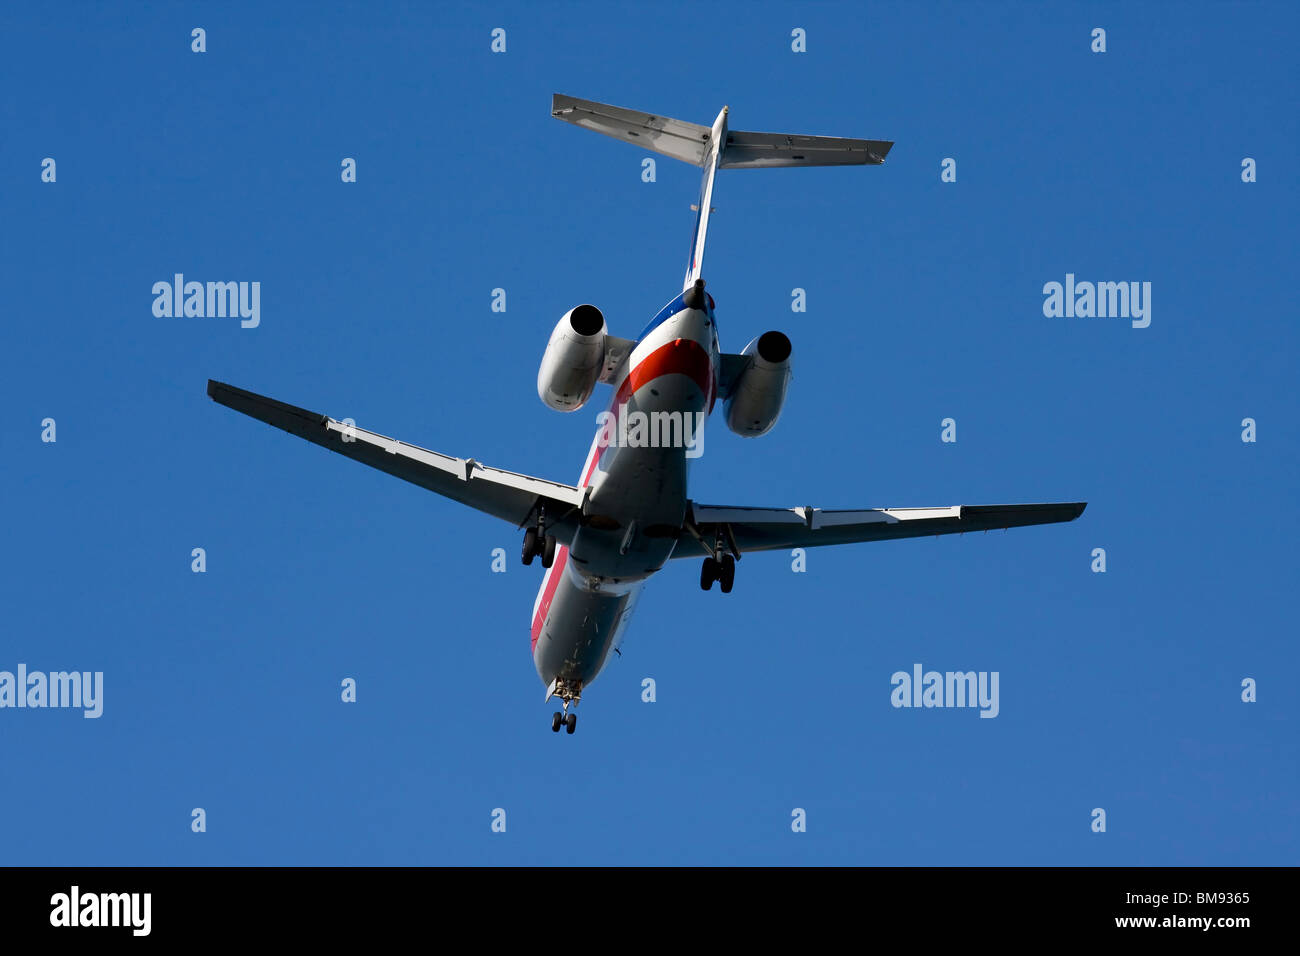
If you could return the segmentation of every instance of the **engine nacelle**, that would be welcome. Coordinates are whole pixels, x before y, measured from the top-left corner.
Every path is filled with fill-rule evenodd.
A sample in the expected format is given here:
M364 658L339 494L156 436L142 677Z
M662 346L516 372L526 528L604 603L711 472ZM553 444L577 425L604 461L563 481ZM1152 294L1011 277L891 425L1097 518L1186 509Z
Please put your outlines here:
M552 409L565 412L577 410L588 400L596 385L604 365L606 346L606 327L603 313L594 306L585 303L569 311L557 324L548 342L539 370L537 383L539 398Z
M731 387L725 405L726 422L730 430L744 437L756 437L767 433L776 423L783 408L791 372L790 358L792 349L789 339L781 332L770 330L749 343L741 353L752 359Z

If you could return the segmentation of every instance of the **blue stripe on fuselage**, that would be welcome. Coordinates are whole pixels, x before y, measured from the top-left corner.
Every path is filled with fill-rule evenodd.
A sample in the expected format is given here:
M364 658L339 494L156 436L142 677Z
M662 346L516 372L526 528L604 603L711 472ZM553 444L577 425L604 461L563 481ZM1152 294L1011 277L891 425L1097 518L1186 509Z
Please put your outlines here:
M684 299L685 291L684 291L662 308L642 331L636 341L641 342L655 329L664 322L668 320L678 313L686 309ZM706 293L705 297L706 305L706 313L716 329L716 322L712 297Z

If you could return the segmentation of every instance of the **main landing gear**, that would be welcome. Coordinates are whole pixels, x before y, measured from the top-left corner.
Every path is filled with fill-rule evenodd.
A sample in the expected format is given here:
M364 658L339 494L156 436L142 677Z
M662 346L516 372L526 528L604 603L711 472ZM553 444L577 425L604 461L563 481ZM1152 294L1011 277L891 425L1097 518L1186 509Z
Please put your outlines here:
M724 593L730 593L734 583L736 561L739 552L729 526L724 524L718 526L711 546L700 533L695 534L701 544L712 552L710 556L705 558L701 570L700 585L703 590L711 590L712 584L716 581L720 583L720 590Z
M710 557L704 560L701 570L700 586L704 590L710 590L714 581L719 581L721 593L730 593L733 587L735 572L735 560L732 554L724 554L720 560Z
M540 514L538 527L531 527L526 530L524 535L521 558L524 565L531 565L534 557L541 556L543 567L548 568L552 567L556 550L556 541L555 536L544 532L543 518Z

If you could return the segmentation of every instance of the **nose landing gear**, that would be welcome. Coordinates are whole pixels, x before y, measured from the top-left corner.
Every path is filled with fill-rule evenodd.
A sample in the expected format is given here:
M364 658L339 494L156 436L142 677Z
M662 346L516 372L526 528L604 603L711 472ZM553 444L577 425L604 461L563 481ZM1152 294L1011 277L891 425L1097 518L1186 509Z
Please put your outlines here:
M553 682L551 690L548 696L559 696L562 704L562 711L553 712L551 730L557 734L562 726L569 735L576 733L577 713L569 710L572 704L575 708L580 699L580 685L559 679Z

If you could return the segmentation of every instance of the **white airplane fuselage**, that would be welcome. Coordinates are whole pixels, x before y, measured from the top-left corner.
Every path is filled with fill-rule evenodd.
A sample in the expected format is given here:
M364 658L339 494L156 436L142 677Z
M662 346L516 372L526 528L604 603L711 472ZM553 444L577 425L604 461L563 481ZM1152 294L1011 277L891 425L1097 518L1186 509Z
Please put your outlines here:
M214 401L327 449L524 529L521 559L526 566L539 556L546 569L531 620L531 645L536 672L564 709L553 713L551 731L575 731L577 715L570 709L617 649L646 581L671 558L700 557L700 588L730 593L741 553L871 542L1072 521L1082 514L1087 502L836 509L712 505L687 499L688 466L703 450L703 423L721 397L727 429L749 439L768 433L780 418L791 375L791 342L781 331L768 330L735 354L720 352L713 299L706 293L702 271L716 172L720 169L882 165L893 144L889 141L730 130L725 106L710 127L558 94L552 97L552 117L691 164L702 171L694 229L681 293L659 311L635 341L609 334L602 312L590 303L574 307L555 325L538 370L538 396L556 411L571 412L587 404L599 383L614 386L614 398L597 419L598 430L576 485L567 485L427 449L210 378L207 393Z
M612 649L618 646L643 585L671 558L687 509L688 450L684 442L668 447L632 447L602 440L603 429L594 438L577 486L591 488L587 518L569 546L557 545L555 560L547 570L534 606L531 633L534 662L542 682L552 688L557 682L578 693L600 673ZM706 309L687 308L683 293L662 309L640 337L617 383L609 411L614 415L676 413L687 421L700 421L710 413L717 395L720 353L711 297L706 296Z

